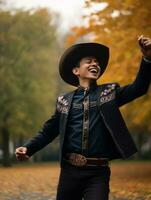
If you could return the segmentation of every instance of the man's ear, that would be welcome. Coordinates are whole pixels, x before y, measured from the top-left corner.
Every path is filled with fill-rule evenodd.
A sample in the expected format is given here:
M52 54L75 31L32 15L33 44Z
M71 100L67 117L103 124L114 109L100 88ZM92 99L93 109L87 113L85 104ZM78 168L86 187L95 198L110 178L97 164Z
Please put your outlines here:
M79 75L79 67L74 67L72 70L73 74L77 76Z

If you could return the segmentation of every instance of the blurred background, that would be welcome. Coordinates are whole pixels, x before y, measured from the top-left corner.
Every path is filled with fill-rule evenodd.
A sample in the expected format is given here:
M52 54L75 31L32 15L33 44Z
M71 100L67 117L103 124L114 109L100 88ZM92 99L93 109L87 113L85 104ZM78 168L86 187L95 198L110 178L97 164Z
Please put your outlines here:
M93 41L105 44L110 47L110 62L105 74L98 80L99 84L106 82L118 82L122 85L130 83L134 80L138 70L141 57L141 53L138 44L137 39L139 35L151 36L151 2L138 0L108 1L104 2L91 0L83 1L79 0L72 2L65 0L61 1L57 0L21 0L0 0L0 80L1 84L0 89L0 160L3 165L7 166L14 162L14 151L16 147L21 145L30 138L36 134L44 122L50 117L54 110L55 105L55 101L58 95L72 89L61 81L58 72L58 65L59 59L65 48L75 43ZM122 108L122 112L140 151L135 158L144 159L151 159L151 95L149 90L147 95L138 99ZM52 144L33 156L34 161L58 159L58 139Z
M110 47L110 60L109 65L104 75L98 80L98 84L109 82L119 82L121 86L130 83L134 80L139 68L140 61L142 56L138 45L137 38L142 34L151 38L151 1L145 0L107 0L103 1L99 0L78 0L74 1L64 0L61 1L57 0L0 0L0 100L0 162L1 166L8 167L13 166L18 163L15 158L14 153L15 149L23 144L38 132L42 125L54 112L56 99L59 94L72 90L73 88L62 81L59 76L58 71L58 65L59 59L66 48L75 43L95 41L106 45ZM147 94L121 108L122 113L139 150L131 160L138 161L142 161L151 160L151 92L150 88ZM57 139L50 144L31 158L29 162L31 163L47 161L58 161L59 144Z

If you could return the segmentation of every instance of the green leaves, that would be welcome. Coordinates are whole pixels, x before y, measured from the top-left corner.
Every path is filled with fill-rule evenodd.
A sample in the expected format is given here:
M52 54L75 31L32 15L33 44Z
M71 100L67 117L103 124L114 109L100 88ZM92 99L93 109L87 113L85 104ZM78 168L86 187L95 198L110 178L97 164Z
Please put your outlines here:
M10 133L27 136L35 134L38 130L43 121L45 121L54 109L55 102L57 91L57 76L58 70L56 66L56 62L58 58L59 49L56 37L56 26L51 24L52 15L45 9L41 9L34 12L28 11L18 11L12 14L13 13L5 11L0 11L0 81L1 85L0 90L0 132L2 132L2 127L5 127Z

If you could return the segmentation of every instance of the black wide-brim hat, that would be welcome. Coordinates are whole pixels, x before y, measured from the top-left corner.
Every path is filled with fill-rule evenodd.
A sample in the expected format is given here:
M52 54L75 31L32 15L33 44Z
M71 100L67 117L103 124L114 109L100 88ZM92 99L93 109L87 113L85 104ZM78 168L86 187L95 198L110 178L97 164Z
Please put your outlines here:
M81 59L88 56L92 56L96 58L99 63L101 70L100 76L103 74L107 66L109 58L109 49L108 47L98 43L79 43L81 44L76 44L67 49L62 56L59 63L59 72L61 77L65 82L74 86L78 86L79 85L79 81L77 76L73 74L72 69L77 66L77 65Z

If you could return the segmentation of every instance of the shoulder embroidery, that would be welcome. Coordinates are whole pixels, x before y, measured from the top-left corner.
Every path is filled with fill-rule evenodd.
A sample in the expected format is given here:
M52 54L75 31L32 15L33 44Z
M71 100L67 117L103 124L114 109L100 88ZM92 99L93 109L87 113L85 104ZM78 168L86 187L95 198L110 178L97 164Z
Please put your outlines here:
M59 96L57 100L57 108L58 112L60 112L66 114L68 113L68 104L69 104L67 100L67 99L64 98L64 96Z
M116 84L108 84L107 87L107 89L105 89L101 92L100 96L103 96L108 94L112 91L113 92L116 86Z
M103 90L100 95L100 105L101 105L114 99L115 97L115 90L116 84L114 83L110 84L108 84L106 89Z

